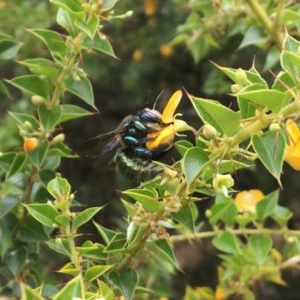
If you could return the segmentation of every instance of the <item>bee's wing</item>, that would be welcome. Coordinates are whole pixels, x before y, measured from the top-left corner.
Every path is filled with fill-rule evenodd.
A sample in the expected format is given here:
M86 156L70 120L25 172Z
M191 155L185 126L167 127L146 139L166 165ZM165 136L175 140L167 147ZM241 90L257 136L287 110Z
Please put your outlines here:
M80 145L79 145L75 151L78 155L86 156L91 157L97 157L101 156L107 152L115 149L121 141L123 130L117 130L119 129L100 135L88 140Z

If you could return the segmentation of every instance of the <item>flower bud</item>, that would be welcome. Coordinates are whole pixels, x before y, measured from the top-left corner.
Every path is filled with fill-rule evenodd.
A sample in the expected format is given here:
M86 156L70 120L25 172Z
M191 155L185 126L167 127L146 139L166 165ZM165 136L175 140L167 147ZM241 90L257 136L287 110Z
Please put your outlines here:
M209 124L205 124L203 127L203 134L206 138L210 140L210 139L214 139L218 136L218 132L217 131L213 126Z
M231 92L234 94L236 94L241 91L244 87L242 85L238 84L232 84L231 87Z
M26 152L30 152L34 151L37 147L38 143L38 140L35 138L25 138L24 140L23 147L25 151Z
M54 143L54 144L62 142L65 140L65 134L61 133L57 135L53 138L52 142Z
M37 95L33 95L31 98L31 102L35 105L39 105L43 103L45 100L43 97Z
M270 131L277 132L281 130L281 126L277 123L272 123L271 125L270 123L269 129Z
M239 68L236 73L236 83L241 85L242 86L248 86L251 82L248 80L246 72L243 69Z

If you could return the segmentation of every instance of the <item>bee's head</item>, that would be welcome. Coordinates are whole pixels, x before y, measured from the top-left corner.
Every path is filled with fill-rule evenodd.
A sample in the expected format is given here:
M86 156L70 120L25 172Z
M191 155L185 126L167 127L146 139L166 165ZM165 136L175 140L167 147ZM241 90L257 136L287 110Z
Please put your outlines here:
M137 115L140 120L143 124L149 128L154 130L155 131L161 130L162 126L162 117L160 112L154 109L145 108L137 113Z

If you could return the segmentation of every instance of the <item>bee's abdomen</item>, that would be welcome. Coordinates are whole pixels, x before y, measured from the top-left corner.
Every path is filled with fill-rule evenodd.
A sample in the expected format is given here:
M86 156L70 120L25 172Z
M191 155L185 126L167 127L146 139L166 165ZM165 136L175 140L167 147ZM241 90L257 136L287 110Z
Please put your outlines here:
M147 181L152 179L161 173L164 170L150 160L146 160L139 157L133 155L126 149L119 149L116 154L115 159L117 165L120 173L125 176L129 179L134 181L141 182Z

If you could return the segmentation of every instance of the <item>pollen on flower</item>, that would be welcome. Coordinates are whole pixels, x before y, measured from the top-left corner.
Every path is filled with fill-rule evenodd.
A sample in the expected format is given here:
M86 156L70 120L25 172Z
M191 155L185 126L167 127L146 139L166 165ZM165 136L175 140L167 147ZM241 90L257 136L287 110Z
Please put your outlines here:
M285 161L294 169L298 171L300 171L300 132L299 128L295 122L293 120L289 119L286 123L286 128L289 138L289 145L286 147L285 152Z
M243 191L238 193L235 198L235 203L239 212L242 213L246 212L251 213L255 213L256 211L256 207L257 203L263 199L264 195L260 190L256 189L252 189L248 191Z

